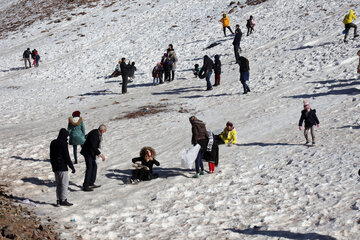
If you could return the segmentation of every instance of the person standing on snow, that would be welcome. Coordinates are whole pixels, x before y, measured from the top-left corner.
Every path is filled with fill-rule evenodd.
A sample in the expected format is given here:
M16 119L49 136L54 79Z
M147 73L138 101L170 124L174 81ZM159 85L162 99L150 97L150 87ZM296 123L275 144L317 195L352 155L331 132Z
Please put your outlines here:
M56 190L57 202L56 206L71 206L74 204L67 202L67 195L69 182L68 169L68 165L72 169L72 173L75 173L75 169L71 161L68 149L67 139L69 135L67 130L63 127L59 132L57 139L53 140L50 145L50 158L53 171L55 175L56 185Z
M90 132L89 132L87 136L84 144L80 153L84 156L86 164L86 169L84 181L83 186L83 191L93 191L93 188L101 187L99 185L95 185L95 183L97 172L97 167L96 158L97 156L101 157L103 161L105 161L105 157L99 150L100 147L101 149L102 135L107 131L107 127L103 124L101 124L98 129L94 129Z
M23 58L25 63L25 69L31 68L30 56L31 54L30 48L27 48L27 50L25 50L23 54ZM29 67L27 67L27 62L29 65Z
M122 94L126 94L127 92L128 76L129 78L130 69L131 65L126 64L126 58L123 58L122 57L120 66L122 78Z
M201 176L199 175L205 175L206 173L204 170L203 161L203 157L207 149L208 142L209 136L208 132L206 129L205 123L198 119L194 116L190 116L189 120L192 126L192 139L191 141L193 145L199 144L201 148L200 149L196 158L195 162L196 170L196 174L192 177L197 178Z
M72 117L69 117L68 129L69 133L70 141L69 139L69 144L73 146L74 161L74 165L78 163L77 152L77 146L79 145L83 145L85 141L85 127L82 119L80 116L80 111L75 111L72 113Z
M226 14L227 13L223 13L223 16L220 21L222 23L224 35L226 38L226 28L228 28L233 35L234 33L231 28L230 25L230 21Z
M169 44L167 51L168 57L171 62L171 74L170 81L173 81L175 76L176 64L178 60L172 44Z
M350 10L349 14L345 15L343 22L345 26L345 32L344 41L346 44L347 40L346 41L347 37L350 30L350 28L354 28L354 38L358 37L359 35L357 33L357 27L353 22L352 24L353 19L356 20L356 18L355 14L353 10Z
M315 145L315 124L318 128L320 125L320 123L317 117L315 109L311 109L310 105L305 101L304 102L304 110L301 111L301 116L299 122L299 129L301 132L303 123L305 120L305 125L304 134L306 141L306 145L309 144L308 134L309 130L311 132L312 140L312 145Z
M360 49L357 53L357 54L359 57L359 65L358 63L357 73L360 74ZM360 76L360 75L359 74L359 76Z
M241 52L240 44L242 36L242 33L240 28L238 24L237 23L235 31L235 35L232 45L233 43L234 48L235 60L237 63L237 59L238 60L240 56L239 53L239 49Z
M215 84L212 86L216 86L220 85L221 71L221 62L219 58L221 57L219 55L215 55L214 60L215 58L214 65L215 80Z
M202 78L206 78L207 85L207 89L206 90L208 91L213 89L211 83L210 78L212 74L212 69L214 68L214 64L212 60L210 59L208 55L205 55L203 59L203 65L199 73L199 78L204 79Z
M249 16L251 17L247 20L246 28L247 26L247 36L249 36L254 30L255 22L253 18L253 16Z
M40 56L37 51L35 51L34 62L35 67L38 67L39 66Z
M240 82L242 83L244 91L243 93L246 94L249 92L250 92L250 88L248 86L246 82L247 81L249 80L249 70L250 72L249 64L249 60L242 56L238 59L238 63L240 68Z

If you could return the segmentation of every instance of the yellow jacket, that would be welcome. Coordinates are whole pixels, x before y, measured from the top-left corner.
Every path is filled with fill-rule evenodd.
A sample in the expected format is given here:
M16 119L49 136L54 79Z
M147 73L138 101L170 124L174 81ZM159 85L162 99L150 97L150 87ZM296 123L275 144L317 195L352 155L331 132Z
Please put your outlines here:
M230 22L228 17L227 16L223 17L220 21L221 23L222 21L223 27L228 27Z
M223 132L220 134L220 138L224 141L225 144L230 143L235 144L237 140L237 133L235 129L231 130L230 132L229 130L228 136L224 136L225 134L226 128L224 128Z
M353 10L350 10L350 13L346 15L345 16L343 20L343 22L345 25L351 23L352 23L353 18L355 21L356 19L356 18L355 14Z

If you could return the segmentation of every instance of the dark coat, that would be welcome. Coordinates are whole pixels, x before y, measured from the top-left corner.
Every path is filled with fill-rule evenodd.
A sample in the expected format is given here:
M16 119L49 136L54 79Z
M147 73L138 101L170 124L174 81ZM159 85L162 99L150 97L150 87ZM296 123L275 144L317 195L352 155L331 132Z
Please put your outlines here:
M155 159L152 160L147 162L146 161L145 159L141 157L136 157L138 158L133 158L132 161L134 163L140 161L142 165L148 167L150 169L150 173L152 173L152 169L154 164L157 166L160 166L160 163Z
M126 77L130 76L131 67L132 66L125 63L127 62L121 62L120 65L121 73L123 77L127 76Z
M236 32L234 39L232 44L235 45L240 45L241 40L242 36L242 32L241 31L239 27L238 32Z
M31 54L31 51L29 50L25 50L23 54L23 58L29 58Z
M239 59L238 63L240 67L240 72L249 72L250 68L249 66L249 62L248 59L244 58L246 57L241 56Z
M200 78L202 79L206 77L209 72L212 72L213 67L214 69L214 64L212 60L206 55L205 54L203 61L203 65L201 69L200 68L199 77Z
M220 58L219 55L215 55L215 59L214 70L215 74L221 74L221 62L219 58Z
M100 141L100 131L97 129L93 129L95 130L90 131L86 137L85 143L84 144L80 153L83 155L87 155L91 156L91 158L95 159L96 157L102 153L99 151Z
M319 120L318 119L316 114L316 110L314 109L310 109L310 111L308 111L305 109L301 111L301 116L299 122L299 126L303 126L302 125L305 120L305 128L310 128L315 125L320 124Z
M197 120L195 120L191 122L192 126L192 141L191 141L193 145L194 145L198 144L200 140L207 140L208 138L208 132L206 129L205 123L201 121L196 119Z
M205 151L203 157L205 161L215 163L215 166L218 166L219 158L219 149L218 144L215 139L215 137L213 134L214 140L211 151Z
M68 149L67 137L69 136L68 131L64 128L62 128L59 132L57 139L53 140L50 145L50 158L53 172L62 171L68 171L68 165L74 171L74 167L71 161Z

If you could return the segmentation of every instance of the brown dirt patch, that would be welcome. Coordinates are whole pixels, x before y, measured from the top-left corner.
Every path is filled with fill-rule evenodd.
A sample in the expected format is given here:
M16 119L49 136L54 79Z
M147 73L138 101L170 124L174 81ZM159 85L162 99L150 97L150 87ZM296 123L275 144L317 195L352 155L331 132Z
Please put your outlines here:
M150 105L139 107L138 110L131 112L127 113L123 116L117 117L110 120L115 121L125 119L132 119L142 117L149 115L153 115L162 112L167 112L170 110L168 109L167 108L167 104L159 104L157 105Z

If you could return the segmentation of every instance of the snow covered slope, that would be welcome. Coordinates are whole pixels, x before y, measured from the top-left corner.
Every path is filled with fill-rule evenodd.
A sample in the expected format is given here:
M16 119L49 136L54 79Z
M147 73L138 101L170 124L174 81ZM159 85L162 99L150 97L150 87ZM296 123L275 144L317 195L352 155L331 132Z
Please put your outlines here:
M238 66L234 61L232 36L224 38L220 21L222 11L228 12L235 6L228 1L206 0L180 0L136 1L117 1L109 7L100 4L92 8L74 9L71 20L56 23L55 19L36 22L31 26L0 41L0 102L2 110L0 148L0 173L2 181L9 184L13 195L28 198L35 203L37 214L50 216L58 222L64 239L138 239L257 239L356 239L360 230L360 207L358 170L360 153L358 149L360 100L356 69L358 61L356 54L360 47L359 39L343 43L342 18L351 9L360 14L358 1L294 0L270 0L259 5L247 6L242 2L229 17L232 28L237 22L244 32L247 17L253 15L257 24L253 35L243 38L241 45L244 54L250 61L250 94L242 95ZM74 110L81 110L87 132L103 123L107 124L109 130L104 136L103 152L107 159L99 164L97 183L103 186L90 193L81 191L85 168L82 156L75 175L70 174L69 201L75 204L69 208L54 208L55 196L54 178L49 161L49 145L61 127L67 127L67 119ZM207 123L207 128L216 132L222 130L228 120L233 122L238 132L238 144L231 147L220 146L220 173L195 179L191 178L193 172L181 169L179 152L190 146L191 128L187 118L193 114ZM158 153L160 178L134 186L123 184L131 172L131 158L136 157L142 146L153 146ZM169 43L173 44L179 60L177 67L176 80L168 84L152 87L151 70L160 59ZM201 65L204 54L212 57L217 54L221 55L222 67L221 85L206 92L206 80L194 79L191 70L196 62ZM303 145L304 139L297 126L304 98L317 110L321 125L317 132L317 146L311 149ZM136 80L128 86L129 94L121 95L120 78L106 79L122 56L137 63ZM39 68L23 69L22 53L27 47L38 49L42 61ZM131 119L123 118L126 114L141 111L150 106L160 109L159 113ZM214 48L204 49L212 43L220 43ZM0 9L9 2L0 2Z

